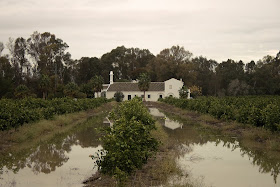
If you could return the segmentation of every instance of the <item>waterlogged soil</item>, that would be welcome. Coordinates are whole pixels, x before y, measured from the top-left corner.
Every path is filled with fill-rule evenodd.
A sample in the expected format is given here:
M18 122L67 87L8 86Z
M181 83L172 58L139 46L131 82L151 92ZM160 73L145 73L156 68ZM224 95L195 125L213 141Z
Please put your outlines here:
M147 103L151 113L161 125L163 130L168 136L168 142L170 147L160 151L156 159L151 159L143 169L138 171L132 176L128 182L128 186L206 186L228 187L235 186L243 187L252 186L256 187L260 186L273 187L280 186L280 181L279 177L280 169L280 153L278 149L279 144L268 148L267 139L265 135L259 137L253 141L248 141L240 138L246 134L243 128L241 136L238 128L228 128L229 133L227 133L223 125L227 122L216 121L212 119L201 119L199 114L185 111L175 108L167 108L170 106L159 103ZM68 133L59 134L50 141L40 143L38 146L19 152L11 152L0 158L0 186L76 186L116 186L112 178L99 175L94 167L93 160L87 156L93 154L102 147L99 139L100 133L95 129L109 124L103 124L106 114L103 115L93 116L74 130ZM170 166L176 163L182 172L174 172L175 168ZM173 152L171 159L175 162L170 164L166 156ZM159 172L170 172L169 177L159 177L167 175ZM215 128L207 128L207 125L211 125ZM82 183L87 180L86 184ZM151 173L146 172L152 170Z
M73 125L72 129L62 132L54 133L52 138L45 141L35 140L38 141L36 146L31 146L27 149L23 149L19 151L14 151L14 149L6 149L6 152L1 152L0 157L0 186L36 187L39 186L43 187L58 186L66 187L73 186L83 186L82 182L96 172L93 162L89 155L94 153L101 149L100 134L96 128L104 127L103 121L108 112L112 108L111 104L107 104L97 109L99 110L89 111L82 123L76 124ZM13 148L13 143L11 143L9 147ZM8 137L3 137L7 139L8 141Z
M277 147L268 148L266 142L267 140L260 137L259 141L247 140L246 134L246 130L242 129L240 130L244 135L236 133L238 129L234 127L230 127L227 133L223 126L228 122L218 121L208 117L209 123L201 125L202 120L199 114L182 110L157 103L149 103L151 114L155 116L161 123L171 140L176 140L177 144L183 151L176 159L177 163L182 170L189 174L187 177L182 177L174 176L169 178L169 186L191 184L194 186L237 187L235 186L244 187L250 186L259 187L273 187L280 186L280 153ZM206 127L213 125L214 123L214 128ZM273 141L279 141L274 139ZM231 130L236 129L236 131Z

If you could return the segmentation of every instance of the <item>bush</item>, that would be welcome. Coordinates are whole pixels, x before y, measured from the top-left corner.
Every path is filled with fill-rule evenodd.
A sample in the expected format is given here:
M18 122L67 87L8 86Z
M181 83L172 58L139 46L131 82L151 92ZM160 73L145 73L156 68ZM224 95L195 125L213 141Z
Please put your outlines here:
M122 102L124 97L124 94L121 92L116 92L114 95L115 100L118 102Z
M52 100L48 100L31 98L25 98L27 99L17 100L4 99L0 100L0 130L7 130L12 128L16 128L26 123L37 121L41 119L53 119L54 115L58 115L70 113L95 108L108 101L106 98L88 99L79 99L75 100L71 98L57 98Z
M150 157L157 151L159 143L151 136L151 130L155 128L155 122L152 117L148 112L146 108L143 106L142 102L137 99L132 99L134 100L124 102L111 114L111 118L114 122L113 126L105 129L104 128L105 134L102 138L103 144L103 149L98 152L96 156L91 156L96 159L97 157L96 164L101 173L106 174L113 176L117 179L120 184L130 175L137 169L141 169L142 165L146 163L149 157Z
M280 96L245 96L243 97L226 97L222 98L212 97L200 97L196 99L191 100L171 98L165 98L160 101L185 109L194 110L203 113L207 113L219 119L231 120L235 120L242 123L251 124L258 127L264 127L273 131L279 130L280 112Z

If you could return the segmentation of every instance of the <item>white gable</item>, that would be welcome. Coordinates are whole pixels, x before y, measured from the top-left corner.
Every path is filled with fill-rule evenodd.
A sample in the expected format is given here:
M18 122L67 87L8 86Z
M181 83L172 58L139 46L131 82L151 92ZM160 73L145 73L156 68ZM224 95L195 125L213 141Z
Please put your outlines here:
M174 78L172 78L164 82L165 84L165 94L166 98L167 96L171 96L179 98L179 91L183 86L184 83L181 81Z

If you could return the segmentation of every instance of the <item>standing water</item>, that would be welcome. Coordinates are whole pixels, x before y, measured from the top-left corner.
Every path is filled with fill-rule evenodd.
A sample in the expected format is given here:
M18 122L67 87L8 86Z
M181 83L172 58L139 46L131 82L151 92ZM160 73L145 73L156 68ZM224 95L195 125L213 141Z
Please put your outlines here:
M41 144L37 148L29 150L23 153L13 155L10 153L6 158L0 158L0 186L35 187L42 187L59 186L72 187L82 186L82 182L96 172L96 169L93 169L94 165L92 159L88 157L90 154L94 154L97 150L102 148L98 139L99 137L95 128L103 126L102 120L97 120L94 118L90 118L87 122L80 124L77 130L67 135L59 135L50 142ZM101 124L96 124L96 121L101 121Z
M170 184L183 184L187 181L198 181L205 184L218 187L229 187L233 186L244 187L252 186L253 187L273 187L280 186L280 181L278 175L280 171L280 159L279 153L267 153L260 149L252 149L244 146L234 138L218 136L219 135L204 130L188 121L170 119L164 114L160 112L155 108L151 108L150 111L158 120L164 126L164 130L168 133L169 137L175 139L180 147L185 150L178 158L177 161L181 168L188 173L188 177L179 179L170 180ZM81 128L67 135L62 135L47 143L43 143L37 147L18 154L10 154L4 158L0 158L0 186L26 186L30 187L37 186L43 187L48 186L82 186L82 182L96 172L92 160L87 156L95 153L101 146L98 140L100 136L94 128L103 126L102 120L90 119L85 123L80 125Z
M192 124L191 122L180 119L177 121L169 118L155 108L150 108L150 113L156 117L162 124L169 137L177 140L179 147L185 150L182 155L179 156L177 162L182 169L184 171L188 173L188 177L179 179L177 178L170 181L171 184L183 184L186 182L196 181L195 184L208 184L205 186L226 187L280 187L280 180L278 176L280 172L280 157L279 152L275 153L267 153L260 149L253 149L243 146L234 137L223 137L203 129L197 125Z

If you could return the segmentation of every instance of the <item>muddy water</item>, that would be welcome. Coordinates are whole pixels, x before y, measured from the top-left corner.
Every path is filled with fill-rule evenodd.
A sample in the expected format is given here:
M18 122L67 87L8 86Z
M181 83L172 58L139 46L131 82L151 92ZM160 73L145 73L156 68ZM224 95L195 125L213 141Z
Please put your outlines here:
M235 137L224 137L214 132L210 132L198 126L193 124L188 121L177 118L175 120L173 116L169 118L164 114L153 108L150 109L151 114L157 117L164 127L170 138L176 139L181 148L184 149L183 153L178 157L177 162L184 171L188 173L188 177L175 178L170 180L170 184L183 184L186 182L191 183L197 186L233 187L280 187L280 182L279 176L280 168L280 157L279 153L265 152L263 150L252 147L251 148L243 146Z
M102 119L96 120L96 118L93 118L82 124L75 130L68 134L59 135L51 141L43 144L33 149L23 152L14 154L10 153L4 158L0 158L0 186L10 186L29 187L38 186L43 187L60 186L71 187L82 186L82 181L86 179L96 172L93 165L93 161L89 156L90 154L94 154L97 150L101 148L99 140L98 141L99 136L94 128L103 126ZM99 121L99 125L95 121Z
M224 137L214 133L202 129L198 126L186 121L179 119L170 118L153 107L150 111L158 120L164 126L164 130L169 134L170 138L176 139L183 152L177 159L178 164L188 173L188 178L176 178L176 180L171 179L169 183L183 184L186 182L195 184L197 186L204 186L200 184L207 186L228 187L234 186L243 187L253 186L251 187L273 187L280 186L279 172L280 164L279 153L267 153L260 149L255 149L244 146L233 137ZM94 128L104 126L101 119L89 119L89 121L83 124L77 129L69 134L61 135L47 143L43 143L39 146L24 152L14 154L10 153L5 157L0 159L0 186L10 186L29 187L38 186L42 187L57 186L82 186L82 181L86 179L97 171L93 167L93 162L87 155L94 154L101 146L98 140L99 136Z

